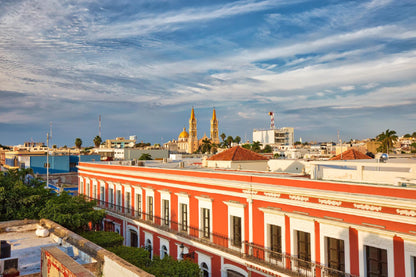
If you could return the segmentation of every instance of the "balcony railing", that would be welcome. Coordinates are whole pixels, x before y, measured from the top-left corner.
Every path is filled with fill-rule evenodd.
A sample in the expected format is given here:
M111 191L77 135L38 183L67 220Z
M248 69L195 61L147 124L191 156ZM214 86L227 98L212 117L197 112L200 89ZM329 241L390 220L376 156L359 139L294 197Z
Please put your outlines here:
M179 236L196 241L223 251L243 258L252 262L283 273L292 276L300 276L311 277L320 276L325 277L329 276L344 277L358 277L353 275L312 262L303 260L291 255L270 250L263 246L245 241L234 242L231 238L217 233L209 232L209 236L204 236L207 231L188 225L182 225L181 223L162 217L114 204L96 199L88 198L97 202L97 206L118 214L147 224L166 231L174 233ZM241 245L241 247L235 246L236 245Z

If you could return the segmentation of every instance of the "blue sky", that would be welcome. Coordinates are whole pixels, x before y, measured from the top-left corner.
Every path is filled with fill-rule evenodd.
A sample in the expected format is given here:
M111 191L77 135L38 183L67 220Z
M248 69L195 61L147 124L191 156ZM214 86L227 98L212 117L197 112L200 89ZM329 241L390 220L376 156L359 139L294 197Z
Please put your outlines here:
M139 141L158 143L176 138L184 126L188 127L190 109L194 105L198 123L198 135L209 134L209 119L215 106L221 133L251 139L253 128L266 128L270 125L269 110L277 113L277 127L295 127L295 140L335 141L338 129L343 140L373 137L387 129L393 129L400 135L416 131L416 6L415 0L333 1L269 0L253 1L96 0L0 0L0 144L19 144L25 141L45 141L51 121L53 128L52 144L73 146L76 137L80 137L87 147L98 133L98 115L102 116L102 138L107 139L122 136L137 135Z

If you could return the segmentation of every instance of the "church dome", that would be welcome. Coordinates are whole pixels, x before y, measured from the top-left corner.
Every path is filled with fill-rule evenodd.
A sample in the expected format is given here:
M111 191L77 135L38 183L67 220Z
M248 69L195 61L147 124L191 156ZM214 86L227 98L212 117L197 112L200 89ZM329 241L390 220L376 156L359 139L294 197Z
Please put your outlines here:
M189 134L186 132L186 128L184 126L183 130L179 135L178 139L185 139L189 138Z

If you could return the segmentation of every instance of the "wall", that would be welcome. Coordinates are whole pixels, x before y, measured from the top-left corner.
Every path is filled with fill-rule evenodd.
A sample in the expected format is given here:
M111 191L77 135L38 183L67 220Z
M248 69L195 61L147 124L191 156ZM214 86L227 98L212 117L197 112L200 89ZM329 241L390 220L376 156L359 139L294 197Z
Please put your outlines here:
M275 172L296 173L302 173L302 169L305 168L306 162L302 160L290 160L276 159L272 159L268 161L268 165L270 169L270 171Z

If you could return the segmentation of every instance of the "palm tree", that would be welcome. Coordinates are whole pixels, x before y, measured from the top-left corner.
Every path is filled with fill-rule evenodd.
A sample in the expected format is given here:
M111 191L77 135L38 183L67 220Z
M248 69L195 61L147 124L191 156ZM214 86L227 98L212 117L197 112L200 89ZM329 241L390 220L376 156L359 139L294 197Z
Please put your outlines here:
M152 158L150 154L148 153L143 153L139 158L139 160L152 160Z
M101 137L97 135L93 140L95 147L97 148L101 145L102 141Z
M254 141L252 144L251 149L252 151L256 152L260 152L262 144L258 141Z
M232 136L228 136L225 142L226 142L228 147L230 147L232 143L234 140Z
M239 136L237 136L234 138L234 142L238 144L240 144L241 140L241 137Z
M222 133L220 136L223 142L225 141L226 135L225 133Z
M393 146L394 141L398 138L395 131L387 129L385 132L383 132L377 136L377 140L381 142L381 146L377 149L377 151L389 153L389 151Z
M75 141L75 146L79 149L81 149L82 144L82 140L80 138L76 138Z
M203 153L205 153L210 152L210 151L212 147L211 140L207 138L206 138L202 140L201 151Z

